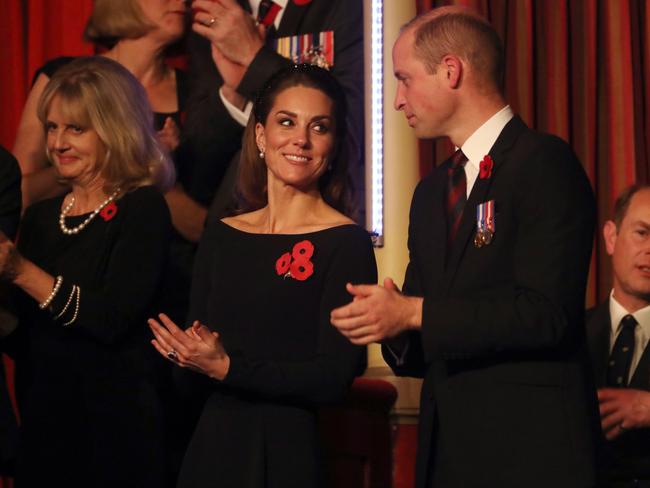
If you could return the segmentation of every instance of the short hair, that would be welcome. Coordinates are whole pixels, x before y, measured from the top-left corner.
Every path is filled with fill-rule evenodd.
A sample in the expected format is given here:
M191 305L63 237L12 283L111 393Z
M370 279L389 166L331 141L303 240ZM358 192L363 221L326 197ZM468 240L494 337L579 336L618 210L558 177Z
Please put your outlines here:
M349 177L347 172L349 150L347 136L346 114L347 110L344 92L340 85L329 71L314 65L301 64L288 67L276 72L259 92L253 106L253 110L245 131L242 148L237 189L240 211L249 211L261 208L267 204L267 165L260 156L256 141L255 127L258 122L264 127L277 97L284 90L299 86L311 88L321 91L333 102L332 116L335 129L334 151L329 160L330 168L320 177L319 186L322 197L328 205L349 216L351 214Z
M56 72L46 86L39 100L37 111L39 119L45 128L51 104L55 97L59 100L66 117L83 127L89 127L96 131L104 146L105 154L98 159L94 173L105 180L106 189L110 191L119 186L123 192L151 184L164 191L174 183L174 169L167 152L160 144L153 127L153 116L144 88L128 70L118 63L102 56L78 58Z
M612 218L618 230L627 213L629 206L634 195L643 190L650 190L650 184L637 183L628 187L619 195L614 204L613 216Z
M84 31L84 38L88 41L110 48L120 40L125 38L132 39L140 37L149 32L154 26L148 21L137 0L94 0L93 9Z
M427 71L431 74L435 73L436 68L446 54L454 54L462 58L471 65L479 80L484 83L488 83L501 92L503 87L503 80L505 60L503 46L501 40L491 24L485 19L470 9L459 6L447 6L434 9L413 19L402 28L403 31L414 29L414 52L416 57L422 61Z

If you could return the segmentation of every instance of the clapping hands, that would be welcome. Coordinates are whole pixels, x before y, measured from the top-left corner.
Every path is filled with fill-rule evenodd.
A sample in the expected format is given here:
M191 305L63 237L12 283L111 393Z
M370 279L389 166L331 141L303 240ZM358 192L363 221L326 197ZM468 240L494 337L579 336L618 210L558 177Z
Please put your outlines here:
M192 326L183 331L165 314L158 314L160 322L152 318L147 321L155 337L151 342L160 354L181 367L191 369L218 380L224 380L229 370L230 360L219 338L219 334L210 330L196 320Z

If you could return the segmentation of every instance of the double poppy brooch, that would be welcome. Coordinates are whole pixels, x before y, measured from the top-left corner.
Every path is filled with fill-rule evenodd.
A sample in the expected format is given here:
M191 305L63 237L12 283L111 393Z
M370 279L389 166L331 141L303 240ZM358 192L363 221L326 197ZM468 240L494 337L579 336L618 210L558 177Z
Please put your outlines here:
M294 245L291 253L287 252L281 255L277 260L275 264L276 273L284 278L292 278L300 281L304 281L312 275L314 271L314 265L310 259L313 255L314 251L314 245L308 240L304 240Z

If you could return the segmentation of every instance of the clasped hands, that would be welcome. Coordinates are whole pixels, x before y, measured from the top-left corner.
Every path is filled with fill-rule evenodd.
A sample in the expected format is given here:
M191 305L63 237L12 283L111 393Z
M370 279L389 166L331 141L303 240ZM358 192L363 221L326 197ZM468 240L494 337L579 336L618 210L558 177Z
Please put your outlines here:
M210 330L205 326L196 321L185 330L180 329L166 314L159 314L159 322L152 318L147 321L155 337L151 342L162 356L171 360L181 367L188 368L218 380L223 380L229 371L230 359L219 338L219 334Z
M391 278L385 278L383 285L346 285L347 291L354 297L352 302L331 312L330 323L354 344L359 345L364 345L393 338L407 330L420 328L422 317L422 298L405 296L398 289Z
M650 428L650 392L646 391L629 388L604 388L597 391L601 420L601 426L606 438L610 440L614 439L627 430L642 428Z

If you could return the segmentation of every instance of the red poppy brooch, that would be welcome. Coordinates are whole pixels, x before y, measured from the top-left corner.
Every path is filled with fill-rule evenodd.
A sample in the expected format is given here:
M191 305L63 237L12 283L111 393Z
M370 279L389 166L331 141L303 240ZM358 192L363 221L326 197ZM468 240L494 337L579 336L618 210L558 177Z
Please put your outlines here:
M492 158L487 154L480 163L479 168L479 179L488 179L491 177L494 164Z
M118 211L117 205L116 205L115 201L112 201L104 207L99 213L99 214L105 221L109 221L113 219L117 213Z
M314 270L314 265L310 259L314 252L314 245L308 240L304 240L294 245L291 253L287 252L281 255L277 260L275 264L276 273L285 278L291 277L299 281L304 281L312 275Z
M293 3L298 6L302 6L307 5L313 0L293 0Z

